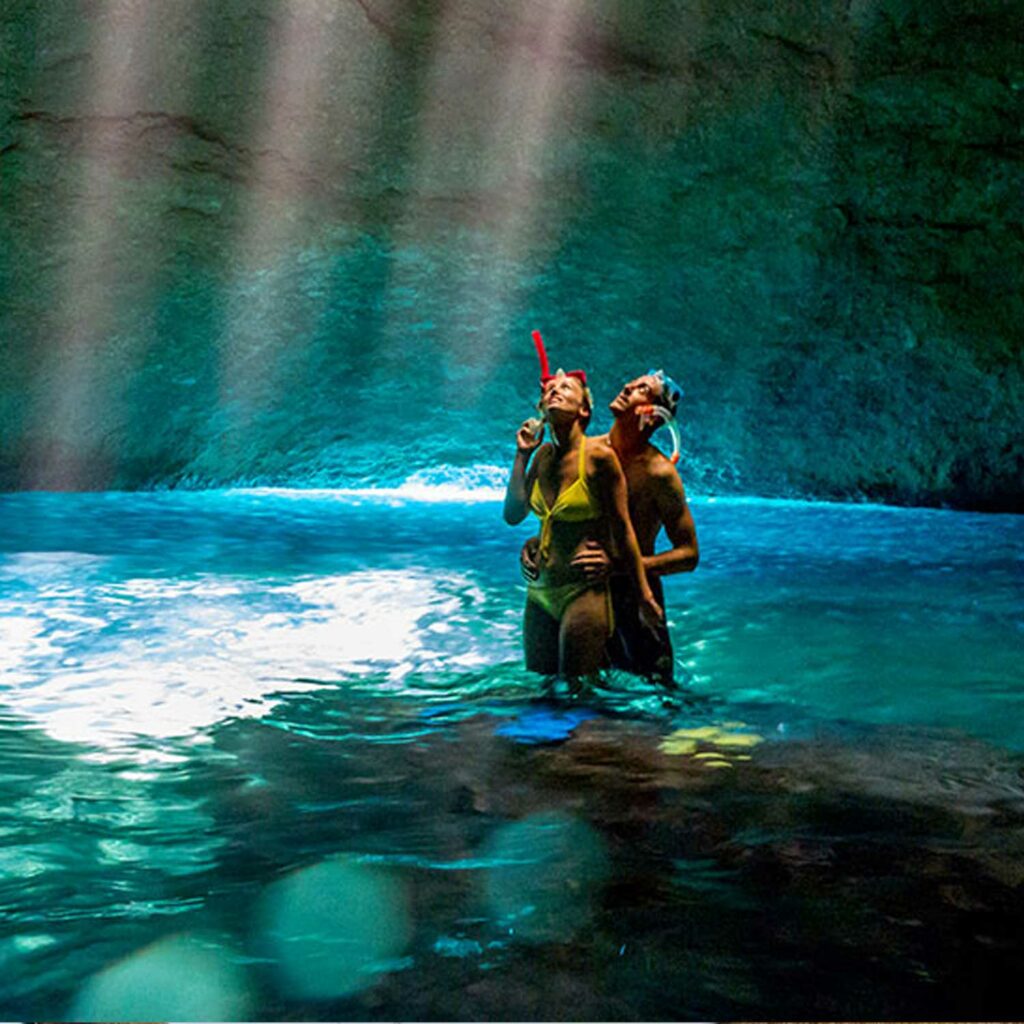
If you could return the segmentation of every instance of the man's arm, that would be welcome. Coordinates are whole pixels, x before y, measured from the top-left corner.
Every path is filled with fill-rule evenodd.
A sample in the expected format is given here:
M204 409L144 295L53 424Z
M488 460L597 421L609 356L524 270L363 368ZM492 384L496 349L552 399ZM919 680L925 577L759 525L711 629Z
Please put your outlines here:
M699 560L699 550L695 526L680 477L674 466L669 465L659 470L654 480L656 502L659 515L671 545L671 549L643 558L646 572L662 576L692 571L697 567Z
M644 563L629 514L626 481L618 459L613 450L605 446L596 446L592 455L599 497L610 526L613 542L621 557L624 568L636 588L641 621L650 628L656 628L663 618L663 612L654 597L647 579Z

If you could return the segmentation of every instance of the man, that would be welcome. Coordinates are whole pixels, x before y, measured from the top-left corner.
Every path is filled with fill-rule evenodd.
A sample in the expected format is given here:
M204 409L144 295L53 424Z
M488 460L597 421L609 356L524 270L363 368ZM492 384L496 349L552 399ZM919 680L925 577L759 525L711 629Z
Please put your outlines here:
M695 527L682 484L674 464L649 442L661 419L648 413L652 405L674 416L682 391L659 370L628 381L609 406L615 421L604 439L616 452L627 481L629 513L643 558L644 568L656 601L664 608L662 576L696 569L699 553ZM675 689L674 660L668 629L663 621L656 629L641 623L638 606L626 579L616 572L608 552L592 542L581 547L572 562L583 579L599 579L610 574L616 630L606 646L610 665L640 675L669 689ZM521 552L522 573L529 579L536 578L537 539L530 539ZM655 541L663 527L672 547L655 555Z

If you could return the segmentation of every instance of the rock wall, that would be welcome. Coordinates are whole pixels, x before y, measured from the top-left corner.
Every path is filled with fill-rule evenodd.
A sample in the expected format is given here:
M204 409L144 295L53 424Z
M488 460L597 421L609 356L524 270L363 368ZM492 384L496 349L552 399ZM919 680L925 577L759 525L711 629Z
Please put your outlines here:
M506 462L515 425L529 412L537 373L528 330L542 327L558 363L587 366L600 402L648 364L662 365L685 385L683 474L691 490L1020 509L1024 486L1024 17L1010 0L828 0L816 5L762 0L290 0L11 0L0 4L0 488L390 483L432 466Z

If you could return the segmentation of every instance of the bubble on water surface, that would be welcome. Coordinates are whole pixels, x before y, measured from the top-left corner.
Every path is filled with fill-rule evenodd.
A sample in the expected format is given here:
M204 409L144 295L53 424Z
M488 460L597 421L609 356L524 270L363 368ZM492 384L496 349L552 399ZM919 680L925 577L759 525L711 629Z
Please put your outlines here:
M489 863L484 882L485 898L492 914L513 936L531 941L565 941L592 917L594 896L609 874L609 863L604 841L588 824L558 812L544 812L501 827L487 840L483 855Z
M391 874L340 856L297 871L269 887L261 899L257 915L259 941L276 964L279 986L289 997L305 999L332 999L354 993L373 984L379 974L393 967L410 940L412 928L404 886Z
M228 952L212 939L193 935L177 935L160 941L129 956L95 975L81 988L68 1015L71 1020L202 1021L246 1019L251 1006L245 976Z

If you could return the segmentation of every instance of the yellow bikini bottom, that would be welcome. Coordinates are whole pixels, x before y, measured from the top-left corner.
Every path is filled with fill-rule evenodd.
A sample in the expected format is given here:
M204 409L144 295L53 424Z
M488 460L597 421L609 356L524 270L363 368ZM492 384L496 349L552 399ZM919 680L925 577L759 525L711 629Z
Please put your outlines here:
M596 588L592 582L580 581L559 585L547 585L531 582L527 587L527 599L537 605L557 621L560 621L568 607L582 594ZM603 587L606 604L609 636L614 632L614 619L610 588L606 582Z

